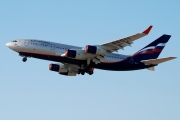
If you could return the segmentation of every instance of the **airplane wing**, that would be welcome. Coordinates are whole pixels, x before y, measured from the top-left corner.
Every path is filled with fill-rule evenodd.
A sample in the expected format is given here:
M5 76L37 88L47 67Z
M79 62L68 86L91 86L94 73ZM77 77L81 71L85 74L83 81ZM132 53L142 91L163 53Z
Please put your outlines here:
M80 50L70 49L66 50L66 52L60 55L63 57L68 57L72 58L77 59L87 60L87 64L89 65L91 60L96 64L100 63L105 58L105 54L111 54L111 53L120 49L122 49L127 46L130 46L133 42L134 41L140 38L145 36L149 33L152 28L152 26L149 26L148 28L141 33L138 33L127 37L110 42L104 44L98 45L88 45L84 48ZM87 54L88 53L90 54Z
M122 49L127 46L131 46L131 45L133 42L134 41L138 39L147 35L150 31L152 27L153 26L149 26L146 30L141 33L138 33L124 38L112 41L113 42L110 42L100 45L101 46L105 49L106 49L108 53L111 53L120 49Z
M104 43L106 44L99 45L100 48L104 48L103 49L105 52L103 54L99 54L92 58L91 59L93 62L97 64L101 62L102 60L103 62L104 56L107 52L109 54L111 53L119 50L120 49L125 49L123 48L127 46L131 46L131 45L133 42L134 41L138 39L147 35L148 35L148 34L152 28L154 26L149 26L148 28L141 33L138 33L124 38L112 41L113 42ZM102 51L102 50L97 48L97 50Z

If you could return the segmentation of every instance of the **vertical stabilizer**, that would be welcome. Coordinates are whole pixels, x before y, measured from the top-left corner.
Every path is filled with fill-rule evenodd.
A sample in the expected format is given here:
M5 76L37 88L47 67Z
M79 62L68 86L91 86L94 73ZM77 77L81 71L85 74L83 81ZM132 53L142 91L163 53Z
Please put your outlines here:
M170 38L172 36L168 35L165 34L163 35L148 45L140 50L132 56L136 61L146 60L150 59L154 59L158 58L158 57L164 48L166 44Z

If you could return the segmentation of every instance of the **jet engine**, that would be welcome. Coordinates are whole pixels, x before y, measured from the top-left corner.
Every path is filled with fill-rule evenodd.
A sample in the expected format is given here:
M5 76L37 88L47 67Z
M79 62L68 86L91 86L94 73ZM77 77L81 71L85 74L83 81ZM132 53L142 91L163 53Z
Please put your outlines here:
M62 75L69 76L76 76L77 74L77 72L70 70L62 64L58 65L59 64L50 64L49 66L49 70L57 72Z
M86 58L86 53L82 50L72 50L68 49L67 51L66 49L66 52L60 56L63 56L71 58L85 60Z
M86 53L94 54L98 55L102 55L106 54L106 50L102 48L99 46L95 46L87 45L85 49Z
M49 70L57 72L62 73L68 72L68 68L63 65L64 64L57 65L59 64L50 64L49 66Z

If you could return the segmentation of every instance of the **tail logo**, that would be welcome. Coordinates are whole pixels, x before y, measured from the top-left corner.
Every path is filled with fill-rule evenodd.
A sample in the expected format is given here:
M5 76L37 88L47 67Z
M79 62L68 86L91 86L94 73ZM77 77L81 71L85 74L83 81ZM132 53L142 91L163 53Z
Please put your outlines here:
M143 49L139 51L136 55L139 54L152 54L156 52L161 52L164 47L166 44L167 43L159 43L158 45L154 46L150 46Z

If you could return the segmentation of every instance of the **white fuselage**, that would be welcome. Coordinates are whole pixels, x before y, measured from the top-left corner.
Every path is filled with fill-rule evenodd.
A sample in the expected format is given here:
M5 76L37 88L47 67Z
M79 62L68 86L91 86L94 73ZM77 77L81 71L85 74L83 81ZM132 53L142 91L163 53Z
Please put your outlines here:
M30 39L22 39L20 40L15 40L6 44L8 47L15 51L19 53L32 53L46 55L60 56L65 53L66 50L68 49L79 50L83 50L83 47L80 47L68 45L57 43L40 40ZM116 54L114 53L112 54L106 54L104 60L101 61L104 62L115 62L120 61L128 57L127 55ZM86 56L85 58L81 58L81 60L85 60L87 56L90 57L94 57L95 55L90 54L86 54Z

